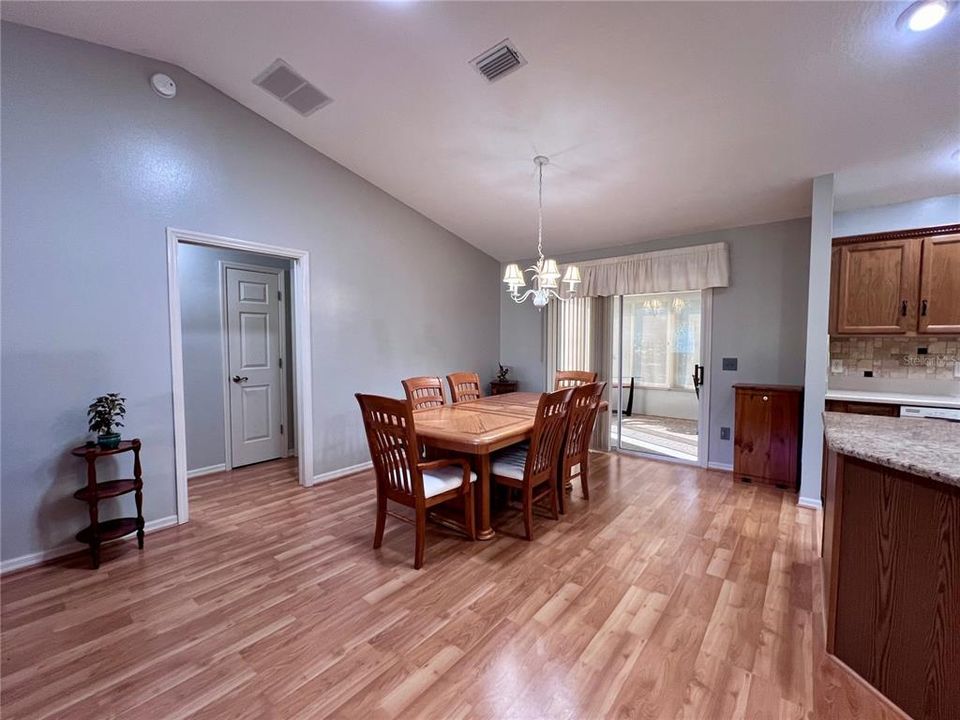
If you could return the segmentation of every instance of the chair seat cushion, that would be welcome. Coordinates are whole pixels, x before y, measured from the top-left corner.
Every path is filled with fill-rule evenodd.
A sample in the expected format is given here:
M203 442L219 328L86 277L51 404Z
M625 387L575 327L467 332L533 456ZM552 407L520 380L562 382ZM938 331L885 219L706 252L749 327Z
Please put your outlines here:
M491 464L491 474L503 477L507 477L519 480L523 479L525 466L527 458L528 447L522 446L514 446L503 451L493 456Z
M429 498L460 487L463 479L463 472L460 466L452 465L426 470L422 472L425 497ZM471 471L470 476L470 482L476 482L477 474Z

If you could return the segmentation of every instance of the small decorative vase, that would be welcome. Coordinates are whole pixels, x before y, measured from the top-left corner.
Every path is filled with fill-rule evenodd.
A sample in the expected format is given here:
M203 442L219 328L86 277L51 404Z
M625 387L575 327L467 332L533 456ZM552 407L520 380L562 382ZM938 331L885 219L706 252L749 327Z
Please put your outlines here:
M98 435L97 444L103 450L115 449L119 446L121 439L120 433L111 433L107 434Z

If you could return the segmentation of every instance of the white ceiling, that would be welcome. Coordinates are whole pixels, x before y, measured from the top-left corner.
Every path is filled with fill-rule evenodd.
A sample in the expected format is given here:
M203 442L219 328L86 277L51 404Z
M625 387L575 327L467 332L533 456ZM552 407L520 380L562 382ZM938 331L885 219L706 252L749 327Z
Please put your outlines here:
M960 163L949 158L960 145L960 10L929 33L898 32L894 22L908 2L604 3L457 3L3 2L3 18L176 63L498 259L531 255L536 227L533 155L543 153L554 161L545 170L545 250L560 253L802 216L809 211L810 177L838 170L838 208L859 207L960 191ZM335 100L313 116L304 119L250 82L279 56ZM508 36L529 64L494 84L487 84L468 64L469 59Z

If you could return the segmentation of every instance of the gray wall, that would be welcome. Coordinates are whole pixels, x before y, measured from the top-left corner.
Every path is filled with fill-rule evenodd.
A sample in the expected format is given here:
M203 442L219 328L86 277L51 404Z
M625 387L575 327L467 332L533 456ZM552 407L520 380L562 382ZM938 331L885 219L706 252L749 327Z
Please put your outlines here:
M665 239L558 257L561 263L725 241L730 245L731 286L714 290L712 352L708 369L711 436L709 442L709 462L732 464L732 441L719 439L720 427L733 425L734 407L733 384L739 382L802 384L804 376L807 286L810 236L808 218L789 221ZM543 316L528 303L518 307L501 289L501 362L509 366L524 390L543 390L545 377ZM735 372L720 370L722 357L739 357L739 369Z
M176 512L165 227L169 226L311 251L315 474L363 462L368 456L353 392L360 391L399 395L402 376L468 369L491 375L498 356L499 263L181 69L154 60L4 22L2 26L2 426L2 536L2 559L16 558L68 543L85 522L84 507L70 496L82 480L80 463L65 451L87 439L85 410L92 397L115 389L128 397L127 435L144 440L145 512L148 521L171 516ZM163 100L149 88L148 77L157 70L172 75L180 89L175 100Z
M888 205L838 212L833 213L833 233L834 237L892 231L956 223L960 222L960 195L953 194Z
M221 308L220 262L236 262L286 270L284 293L284 309L286 317L286 364L284 370L286 376L287 402L286 435L291 444L294 437L293 366L290 280L291 260L245 252L181 243L178 254L178 267L180 284L187 464L188 471L225 464L224 379Z

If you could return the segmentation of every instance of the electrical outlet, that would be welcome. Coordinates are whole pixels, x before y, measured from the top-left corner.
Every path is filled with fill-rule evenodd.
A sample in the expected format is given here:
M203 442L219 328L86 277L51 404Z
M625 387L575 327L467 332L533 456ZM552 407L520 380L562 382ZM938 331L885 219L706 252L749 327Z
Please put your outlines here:
M725 440L730 440L730 427L721 426L720 431L720 439ZM957 364L960 365L960 363Z
M730 358L726 357L722 359L722 371L737 371L738 367L738 358Z
M830 366L830 372L833 374L839 374L843 372L843 359L832 359Z

